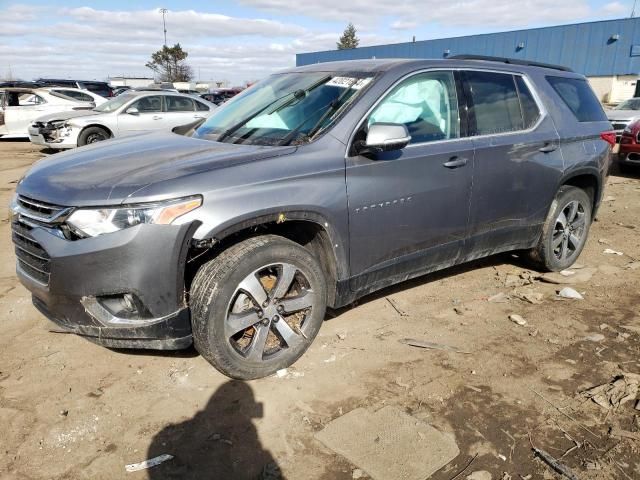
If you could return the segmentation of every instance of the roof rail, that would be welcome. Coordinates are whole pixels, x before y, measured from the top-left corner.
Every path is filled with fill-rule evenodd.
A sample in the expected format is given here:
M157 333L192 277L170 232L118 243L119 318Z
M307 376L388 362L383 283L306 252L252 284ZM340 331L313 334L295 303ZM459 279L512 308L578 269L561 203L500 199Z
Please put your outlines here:
M538 62L527 60L516 59L503 57L498 57L479 55L462 54L460 55L455 55L447 57L448 59L469 60L476 60L498 62L509 64L517 65L532 66L553 69L568 72L573 72L573 70L567 67L563 66Z

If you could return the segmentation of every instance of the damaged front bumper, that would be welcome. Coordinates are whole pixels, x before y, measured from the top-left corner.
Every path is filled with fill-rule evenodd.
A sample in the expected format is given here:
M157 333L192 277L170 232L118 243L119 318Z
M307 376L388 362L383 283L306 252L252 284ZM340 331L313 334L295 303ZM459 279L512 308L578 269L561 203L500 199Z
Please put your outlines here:
M184 268L189 242L199 223L180 225L162 225L144 224L108 234L74 241L66 238L54 229L14 213L12 220L13 238L17 260L17 275L23 285L31 291L34 306L64 331L80 335L96 343L112 348L180 349L189 346L192 342L189 310L184 297Z
M63 149L76 147L78 134L72 127L65 127L61 122L36 122L28 127L28 133L30 141L35 144L52 148Z

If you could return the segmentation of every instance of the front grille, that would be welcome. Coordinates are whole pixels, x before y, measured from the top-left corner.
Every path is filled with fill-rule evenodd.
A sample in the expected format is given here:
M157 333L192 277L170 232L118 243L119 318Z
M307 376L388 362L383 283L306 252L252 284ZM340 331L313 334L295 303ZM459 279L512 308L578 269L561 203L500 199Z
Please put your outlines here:
M16 202L20 210L20 213L26 217L33 218L41 222L51 223L66 213L70 212L70 208L56 205L36 200L21 195L17 197Z
M30 234L32 227L18 216L15 216L12 222L12 238L14 245L18 268L25 274L44 285L49 285L50 269L50 257L46 251Z

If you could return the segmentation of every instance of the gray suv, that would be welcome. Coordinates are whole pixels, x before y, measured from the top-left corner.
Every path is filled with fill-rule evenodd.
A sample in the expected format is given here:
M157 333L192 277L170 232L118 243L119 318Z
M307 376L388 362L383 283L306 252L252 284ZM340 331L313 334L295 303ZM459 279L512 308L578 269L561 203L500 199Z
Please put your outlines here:
M273 75L233 98L206 120L183 133L153 133L111 140L55 155L36 163L19 183L13 205L12 229L19 279L32 293L34 306L62 328L110 348L182 349L192 344L213 366L230 377L245 379L264 377L292 364L305 352L319 331L327 307L341 307L364 295L402 281L477 258L511 250L525 250L542 270L563 270L579 257L601 198L615 134L584 77L561 67L504 59L467 57L442 60L370 60L318 64Z

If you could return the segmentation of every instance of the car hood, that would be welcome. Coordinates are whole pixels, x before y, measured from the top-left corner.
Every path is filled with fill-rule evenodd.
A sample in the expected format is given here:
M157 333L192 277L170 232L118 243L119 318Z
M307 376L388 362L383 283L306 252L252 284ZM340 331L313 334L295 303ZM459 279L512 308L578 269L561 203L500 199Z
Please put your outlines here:
M101 113L90 110L81 110L63 111L45 115L37 118L35 121L45 123L52 121L60 121L67 120L72 118L96 115Z
M606 115L609 120L626 120L631 119L636 117L640 117L640 110L617 110L613 109L606 111Z
M278 147L228 144L182 136L171 133L153 133L111 140L53 155L36 163L18 184L17 193L42 201L65 206L105 205L125 202L130 195L148 186L206 172L294 152L297 148L286 146ZM168 191L164 197L168 198L200 192L187 192L186 188L182 192Z

